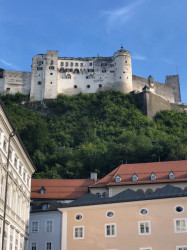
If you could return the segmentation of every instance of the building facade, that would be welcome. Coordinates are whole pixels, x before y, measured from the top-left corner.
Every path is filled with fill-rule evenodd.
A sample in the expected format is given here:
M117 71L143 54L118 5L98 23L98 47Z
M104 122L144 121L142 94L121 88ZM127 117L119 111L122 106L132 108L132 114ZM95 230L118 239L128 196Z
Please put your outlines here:
M0 69L0 94L10 93L14 94L18 92L30 95L30 101L40 101L48 99L56 99L58 94L75 95L79 93L94 93L103 90L103 91L113 89L128 93L132 91L138 92L142 92L142 88L146 85L152 93L171 103L180 103L181 101L179 79L179 75L166 76L165 84L154 81L154 80L151 76L147 79L138 76L132 75L131 55L130 52L121 47L121 49L115 52L113 56L109 57L88 57L84 58L62 57L58 57L58 51L47 51L47 54L39 54L33 57L32 62L32 72L27 72L7 71Z
M61 250L87 249L92 250L161 250L169 249L172 250L187 250L187 161L177 161L173 162L158 162L138 164L123 164L115 169L110 173L90 187L90 193L58 209L62 212L62 235Z
M29 232L29 214L30 202L31 180L32 175L35 170L34 166L23 145L20 139L10 121L1 103L0 105L0 233L0 245L1 249L12 250L10 249L21 250L27 250L27 244Z

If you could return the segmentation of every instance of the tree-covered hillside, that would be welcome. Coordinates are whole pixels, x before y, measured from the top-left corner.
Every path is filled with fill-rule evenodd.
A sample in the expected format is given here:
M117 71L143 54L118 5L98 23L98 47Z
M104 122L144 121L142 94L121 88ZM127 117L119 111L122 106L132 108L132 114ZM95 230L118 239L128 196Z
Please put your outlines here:
M3 102L10 117L31 157L38 171L35 175L35 178L87 178L92 170L98 172L100 178L123 162L133 163L138 162L142 162L176 160L182 160L187 159L187 114L174 111L163 111L158 114L154 122L148 119L138 108L135 97L131 94L126 95L120 92L114 91L108 91L94 94L82 94L75 96L68 96L60 95L57 99L47 103L47 114L27 108L21 104L28 97L18 94L14 96L8 95L2 97ZM39 104L37 109L40 110Z

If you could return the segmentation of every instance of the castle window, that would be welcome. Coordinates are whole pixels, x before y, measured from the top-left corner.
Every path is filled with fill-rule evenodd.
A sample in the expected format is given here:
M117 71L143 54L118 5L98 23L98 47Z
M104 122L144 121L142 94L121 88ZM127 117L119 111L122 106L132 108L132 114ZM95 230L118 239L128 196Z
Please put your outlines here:
M52 82L49 83L52 84Z
M37 70L42 70L44 68L40 67L37 67Z
M102 88L102 84L99 84L99 88Z
M50 75L53 75L53 73L50 73Z
M79 66L78 63L75 63L75 66L78 67Z
M91 61L89 64L89 66L92 66L93 65Z
M88 69L88 72L94 72L94 69Z
M50 64L53 65L53 61L52 59Z
M69 73L66 77L66 79L71 79L71 75Z
M128 80L128 77L127 78Z
M69 65L67 61L66 64L67 67Z
M64 66L64 62L61 62L61 66Z
M124 62L127 63L127 61Z
M75 69L74 72L75 73L79 74L79 70L77 69Z
M83 63L80 63L80 67L83 67Z
M125 71L122 72L125 73Z
M110 71L110 73L114 73L114 71Z
M64 68L60 68L60 73L65 73L65 69Z
M54 66L49 66L50 71L51 70L54 70Z
M9 92L10 92L10 88L7 88L6 91Z
M87 88L90 88L90 85L87 85Z
M73 62L72 61L70 65L71 65L72 68L73 66Z
M42 186L40 190L40 194L45 194L46 190L44 186Z
M89 76L86 76L86 79L89 79Z
M120 77L119 77L120 79L122 78Z
M107 66L107 63L101 63L101 66Z
M109 65L112 67L115 65L113 64Z
M77 88L77 85L74 85L74 88Z
M106 70L102 70L102 73L106 73Z

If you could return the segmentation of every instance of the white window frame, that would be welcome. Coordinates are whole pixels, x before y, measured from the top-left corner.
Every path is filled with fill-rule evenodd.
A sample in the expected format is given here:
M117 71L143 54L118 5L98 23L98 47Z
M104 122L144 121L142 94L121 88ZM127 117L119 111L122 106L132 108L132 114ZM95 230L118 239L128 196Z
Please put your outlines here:
M37 243L35 242L31 242L31 250L32 250L33 244L35 244L36 248L36 250L37 250Z
M139 235L150 235L151 233L151 222L149 221L138 221L138 227ZM144 223L144 227L146 222L147 223L148 223L149 228L149 232L147 234L146 232L142 233L141 232L141 226L140 228L141 223Z
M31 232L35 233L39 232L39 221L31 221ZM33 232L33 223L37 223L37 231L34 230Z
M181 248L183 249L181 250L185 250L183 248L187 248L187 244L186 246L178 246L177 245L176 250L179 250Z
M53 249L53 245L51 241L46 241L45 244L46 242L45 246L45 250L47 250L47 243L51 243L51 250Z
M187 218L176 218L175 220L174 218L174 223L175 233L186 233L187 231ZM184 231L182 230L177 230L176 221L180 221L178 220L184 220L185 222L185 230Z
M117 235L116 223L109 223L105 224L105 237L116 237ZM113 235L107 235L107 226L114 226L114 231L115 231ZM111 229L110 228L110 230L111 230Z
M46 220L45 223L45 232L53 232L53 228L54 228L53 224L53 220ZM51 222L51 231L46 230L48 229L48 224L47 226L48 222Z
M84 226L74 226L73 229L73 239L77 240L78 239L84 239ZM82 237L78 236L77 238L75 235L75 230L79 228L82 228Z

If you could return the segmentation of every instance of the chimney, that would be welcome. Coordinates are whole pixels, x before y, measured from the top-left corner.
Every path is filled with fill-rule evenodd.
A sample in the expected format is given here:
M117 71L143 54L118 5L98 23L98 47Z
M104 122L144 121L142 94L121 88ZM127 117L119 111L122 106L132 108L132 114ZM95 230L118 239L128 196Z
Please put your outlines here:
M97 173L95 172L91 172L90 177L91 180L97 181Z

